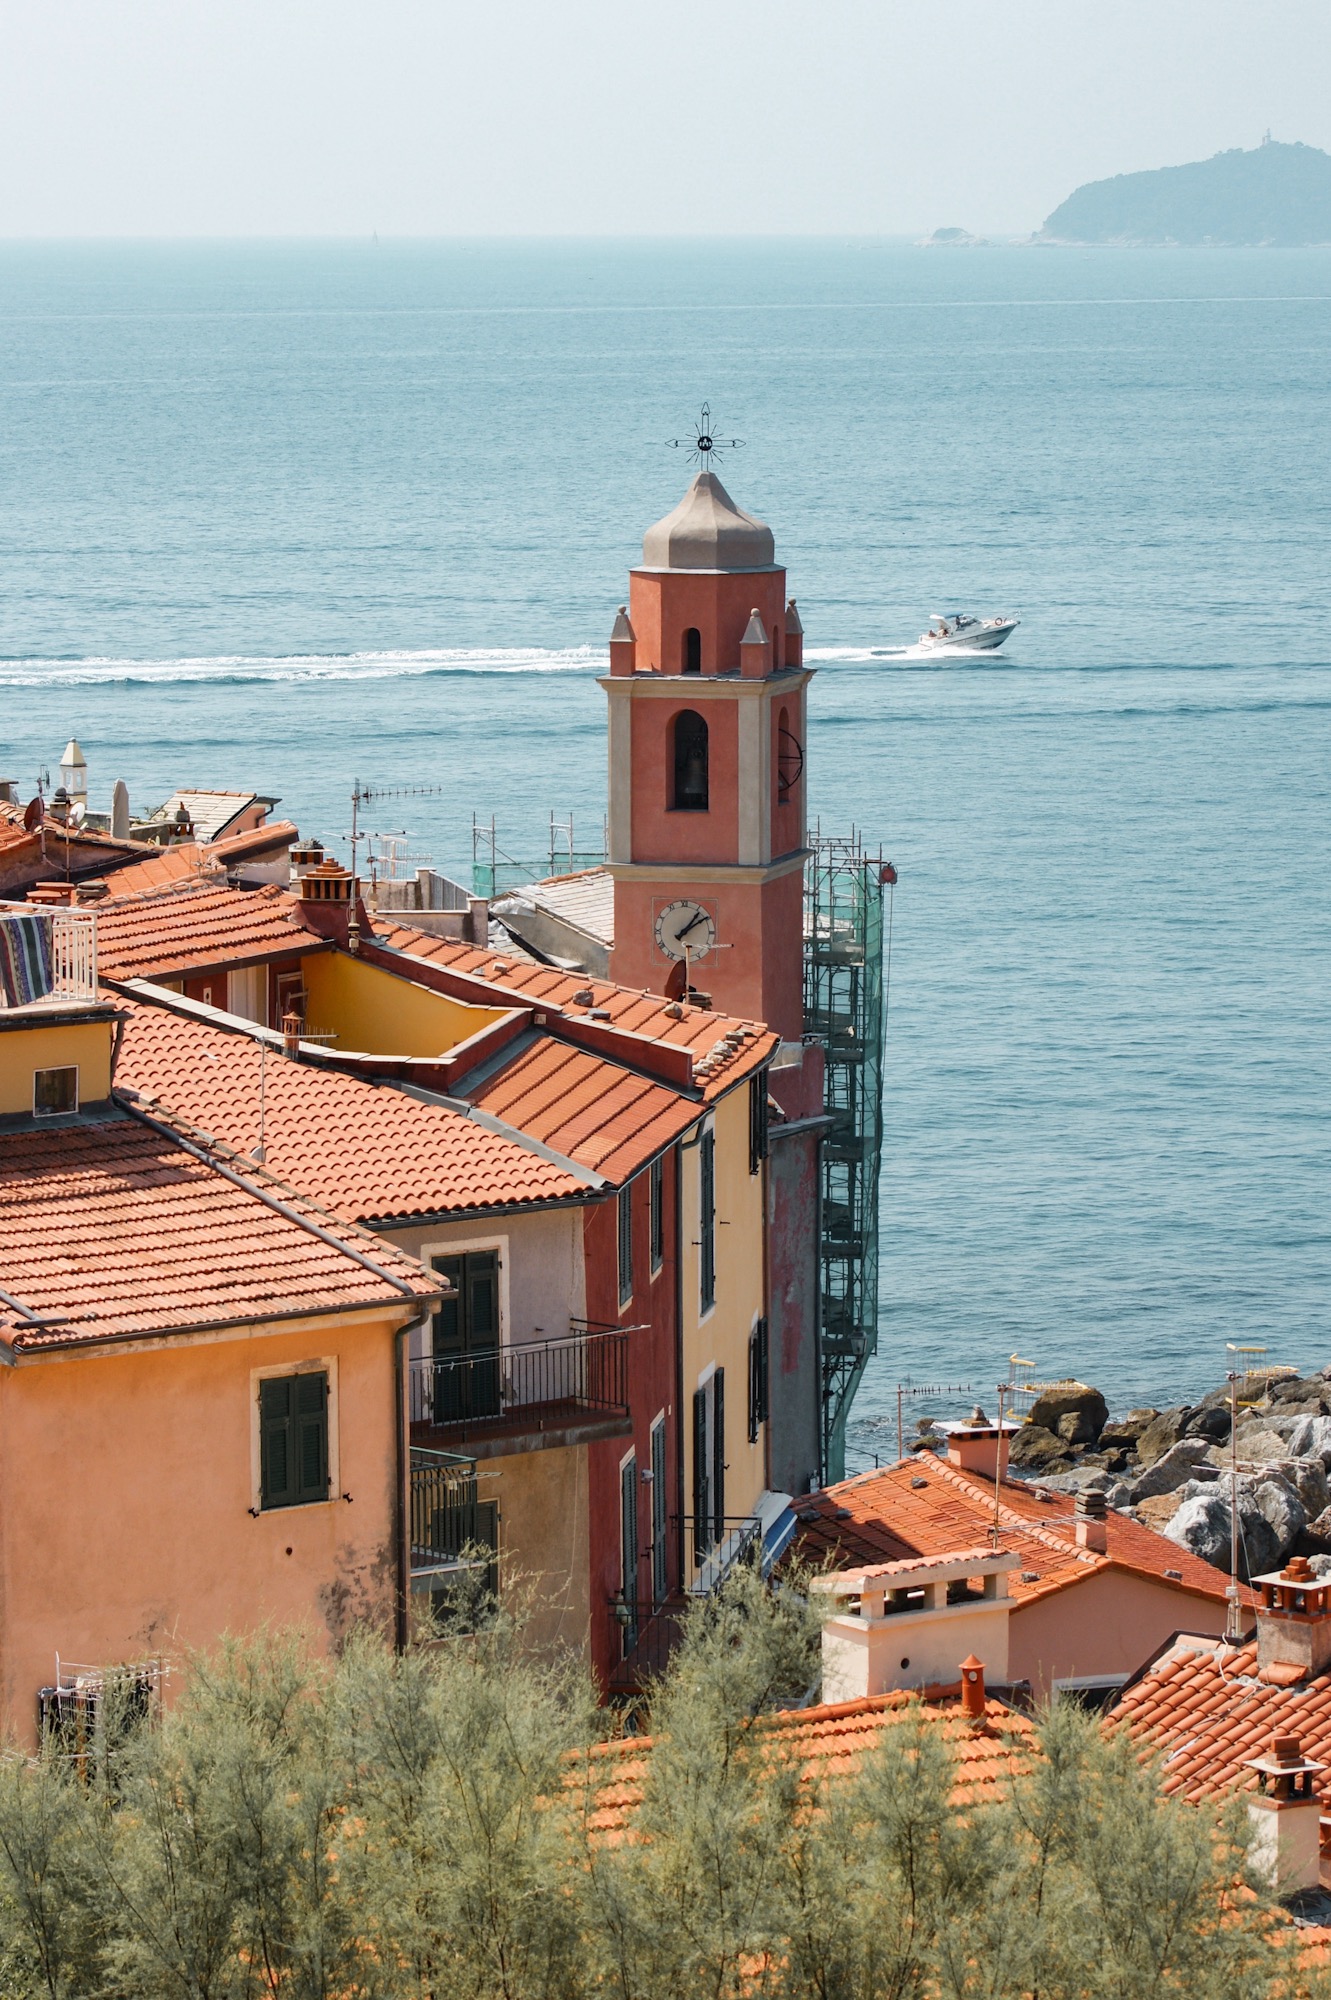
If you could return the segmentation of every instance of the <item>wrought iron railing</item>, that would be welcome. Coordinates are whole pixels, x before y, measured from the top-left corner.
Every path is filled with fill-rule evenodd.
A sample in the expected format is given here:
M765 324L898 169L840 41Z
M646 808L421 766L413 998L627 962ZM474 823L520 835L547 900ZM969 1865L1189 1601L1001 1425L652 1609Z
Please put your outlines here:
M705 1594L717 1588L729 1573L742 1562L757 1563L762 1559L763 1525L757 1516L716 1518L710 1514L704 1517L690 1514L685 1522L697 1572L692 1588L695 1593Z
M475 1460L461 1455L411 1446L409 1468L409 1526L413 1588L422 1589L442 1588L476 1565L479 1552L490 1551L487 1567L495 1572L490 1588L497 1591L497 1505L479 1498Z
M96 919L93 910L0 903L0 1009L94 1001L98 998L97 979Z
M577 1421L579 1414L596 1412L618 1416L628 1416L628 1342L631 1329L598 1330L574 1322L575 1331L565 1338L485 1349L462 1355L420 1357L411 1363L410 1410L412 1424L465 1436L469 1430L544 1430Z
M621 1693L636 1691L664 1672L679 1642L687 1609L687 1601L676 1595L662 1602L650 1599L626 1600L617 1595L610 1608L620 1635L620 1656L610 1674L609 1685L612 1692Z

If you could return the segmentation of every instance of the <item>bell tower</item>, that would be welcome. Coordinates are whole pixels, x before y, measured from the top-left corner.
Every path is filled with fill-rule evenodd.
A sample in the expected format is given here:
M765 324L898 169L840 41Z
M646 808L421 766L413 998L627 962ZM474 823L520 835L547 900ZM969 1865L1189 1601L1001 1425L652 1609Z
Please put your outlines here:
M615 937L611 974L616 982L684 998L688 988L724 1013L765 1022L789 1042L799 1043L803 1030L803 880L806 855L806 689L812 674L802 664L802 628L767 526L736 507L714 472L702 470L676 508L644 535L642 565L631 570L629 605L621 608L612 633L610 673L601 682L609 698L609 870L614 879Z

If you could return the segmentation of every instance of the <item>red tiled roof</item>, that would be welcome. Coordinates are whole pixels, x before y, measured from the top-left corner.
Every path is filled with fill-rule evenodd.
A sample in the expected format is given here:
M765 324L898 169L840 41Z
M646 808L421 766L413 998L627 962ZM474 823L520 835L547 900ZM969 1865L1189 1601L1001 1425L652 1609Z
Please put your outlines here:
M1210 1636L1182 1634L1122 1694L1109 1719L1128 1730L1133 1740L1163 1757L1162 1782L1165 1790L1194 1802L1236 1790L1256 1789L1256 1774L1241 1768L1247 1759L1267 1754L1273 1734L1296 1736L1305 1757L1331 1766L1331 1673L1299 1679L1293 1686L1271 1669L1258 1670L1255 1643L1233 1648Z
M373 918L375 936L382 946L470 978L482 980L530 1004L567 1012L573 1018L586 1018L586 1004L574 1001L578 992L591 991L593 1007L607 1013L609 1027L692 1052L695 1079L705 1101L711 1101L770 1058L780 1039L757 1023L736 1021L729 1016L691 1006L672 1014L672 1004L661 995L645 993L579 974L569 974L431 935L380 916Z
M187 1150L178 1139L128 1116L108 1121L0 1135L0 1288L23 1308L0 1299L0 1333L19 1349L54 1347L121 1337L149 1336L428 1299L437 1289L418 1262L293 1195L281 1195L287 1214L265 1201L259 1175L243 1176L244 1186Z
M224 881L224 872L220 866L210 866L207 851L192 841L176 843L163 848L148 847L142 859L130 861L107 876L109 896L117 900L172 886L181 882L209 879L216 885Z
M931 1454L924 1455L857 1476L799 1501L800 1550L816 1562L833 1554L839 1568L924 1556L937 1558L980 1541L994 1522L994 1485ZM1228 1580L1221 1572L1142 1524L1109 1510L1105 1555L1080 1548L1075 1539L1073 1496L1051 1492L1043 1499L1036 1485L1006 1478L1002 1484L998 1513L1002 1548L1022 1557L1022 1568L1011 1573L1008 1586L1015 1605L1070 1586L1108 1567L1124 1570L1185 1593L1223 1602Z
M1035 1750L1035 1725L1030 1718L989 1700L983 1724L973 1724L961 1714L958 1688L929 1690L925 1698L903 1691L773 1715L758 1726L777 1739L785 1753L803 1763L805 1779L814 1782L850 1774L884 1729L909 1723L914 1714L938 1728L951 1746L957 1762L953 1801L959 1805L999 1797L1005 1784L1027 1765ZM629 1831L642 1800L653 1744L651 1736L606 1742L594 1752L595 1805L589 1821L596 1834L613 1839Z
M698 1102L607 1059L542 1035L473 1089L463 1081L461 1090L472 1104L619 1185L697 1121Z
M222 883L191 879L147 893L121 896L112 877L110 898L97 905L98 970L109 979L159 979L213 968L257 963L289 953L326 949L326 941L300 923L292 897L277 884L250 891L236 890Z
M270 1047L264 1063L264 1138L267 1168L281 1180L343 1216L368 1222L536 1204L585 1196L587 1187L566 1169L444 1106L425 1103L398 1088L288 1058ZM258 1094L261 1045L251 1032L217 1026L171 1007L122 998L127 1021L116 1073L117 1089L134 1088L242 1154L258 1141Z

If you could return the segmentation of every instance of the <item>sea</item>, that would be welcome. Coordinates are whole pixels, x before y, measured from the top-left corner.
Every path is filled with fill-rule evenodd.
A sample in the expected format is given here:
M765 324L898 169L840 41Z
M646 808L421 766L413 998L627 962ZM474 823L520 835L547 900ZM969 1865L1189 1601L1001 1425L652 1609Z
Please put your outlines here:
M730 492L773 526L815 664L808 749L811 810L826 831L857 829L896 863L884 1079L879 1342L850 1425L851 1469L895 1450L898 1386L907 1420L993 1402L1019 1355L1037 1379L1077 1374L1116 1407L1190 1399L1224 1377L1232 1342L1307 1369L1331 1358L1331 252L923 249L901 242L757 240L0 245L0 773L30 791L77 734L98 806L121 777L140 808L185 785L255 788L345 856L355 785L372 791L360 820L408 859L467 877L475 840L544 871L552 841L597 842L605 808L604 698L595 680L642 530L681 496L704 400ZM930 659L914 643L933 613L1019 613L1020 629L997 656Z

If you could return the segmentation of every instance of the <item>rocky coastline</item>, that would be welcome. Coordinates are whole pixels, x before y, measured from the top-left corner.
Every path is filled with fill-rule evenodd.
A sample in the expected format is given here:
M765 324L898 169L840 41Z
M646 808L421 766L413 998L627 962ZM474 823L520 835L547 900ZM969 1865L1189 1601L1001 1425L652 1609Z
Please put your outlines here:
M1248 1377L1243 1387L1231 1440L1231 1388L1223 1384L1192 1405L1135 1409L1113 1418L1100 1391L1078 1381L1051 1386L1038 1396L1010 1442L1009 1474L1057 1491L1100 1490L1109 1508L1141 1521L1228 1574L1231 1560L1231 1452L1237 1460L1241 1575L1245 1579L1279 1568L1294 1554L1306 1556L1319 1573L1331 1572L1331 1372L1330 1368L1310 1376Z

